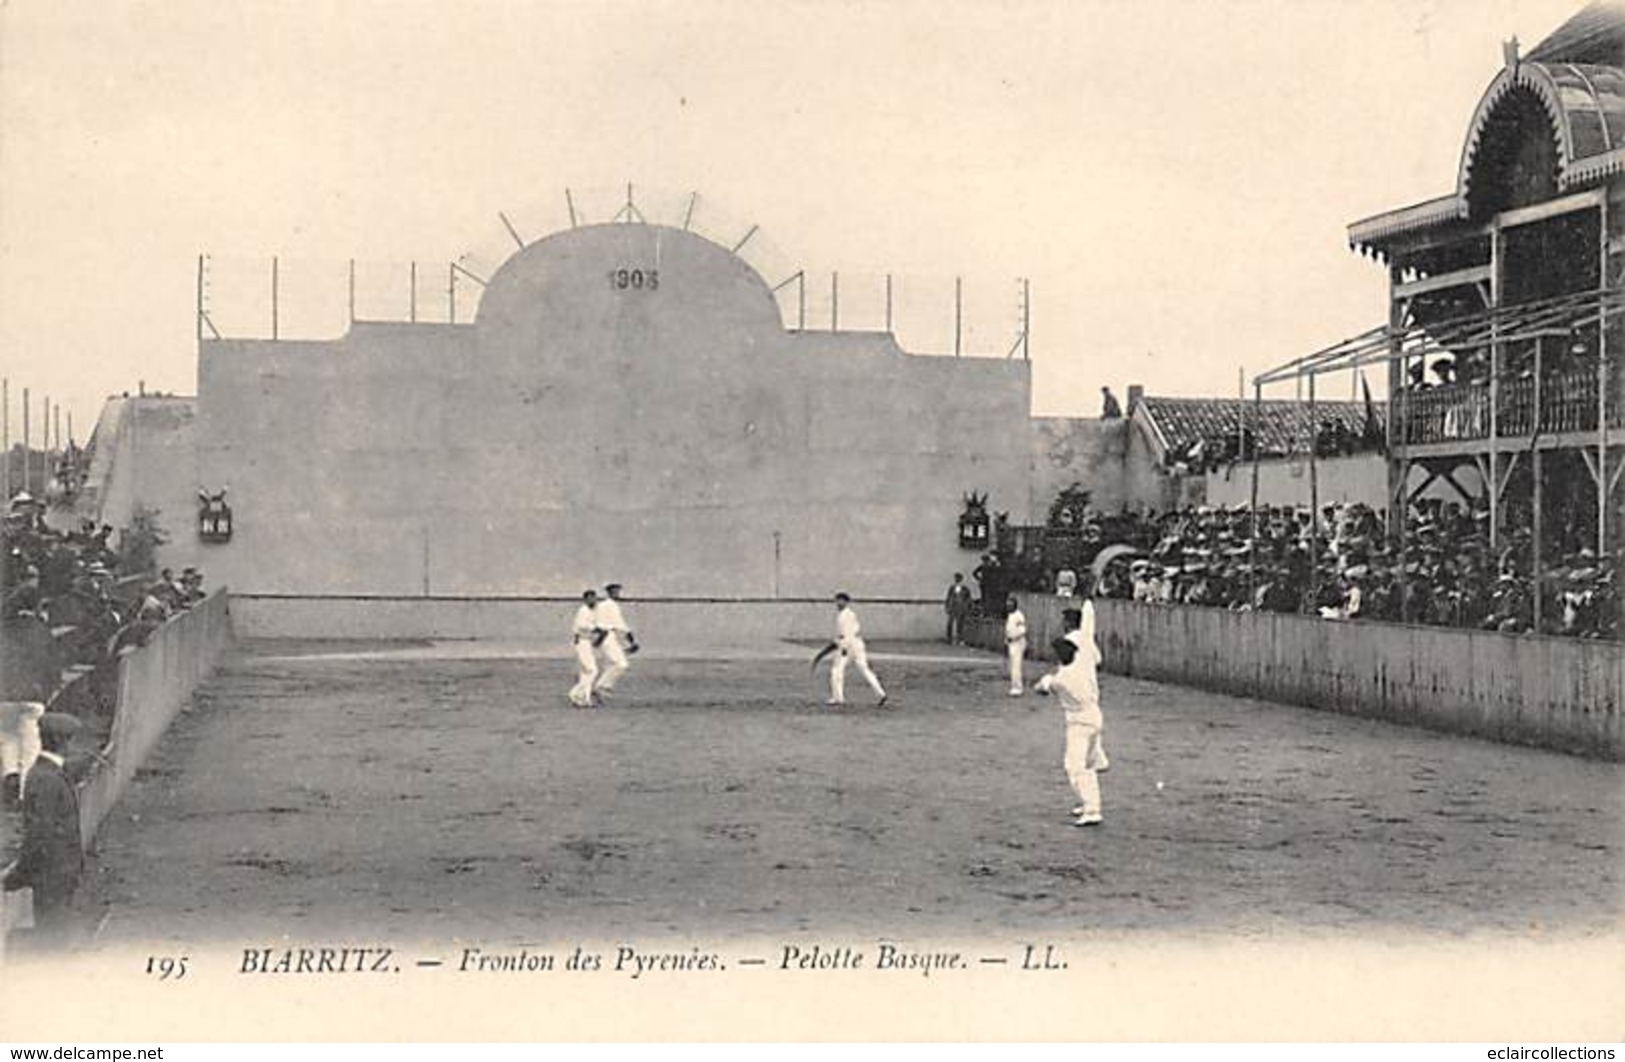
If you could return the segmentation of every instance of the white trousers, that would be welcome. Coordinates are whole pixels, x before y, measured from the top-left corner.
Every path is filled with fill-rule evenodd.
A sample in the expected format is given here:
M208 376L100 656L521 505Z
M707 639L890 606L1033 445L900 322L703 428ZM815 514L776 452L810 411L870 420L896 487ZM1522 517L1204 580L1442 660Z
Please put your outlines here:
M1064 766L1070 783L1076 794L1083 816L1092 817L1101 815L1102 806L1098 772L1110 767L1101 739L1102 727L1079 722L1067 721Z
M1008 643L1007 648L1009 662L1010 684L1010 693L1015 694L1023 692L1024 684L1023 662L1026 646L1026 639L1022 638Z
M591 705L593 687L599 671L593 646L587 637L575 640L574 649L578 664L578 680L569 693L569 700L580 708Z
M15 774L25 776L41 749L38 722L45 710L44 704L37 702L15 701L0 701L0 776Z
M610 631L600 649L608 662L597 679L595 688L604 691L612 691L620 677L625 674L629 667L629 660L621 643L619 633Z
M849 663L856 666L859 672L878 697L885 697L885 692L867 660L865 643L860 639L856 639L849 647L839 651L831 668L830 675L831 700L837 703L844 703L845 673Z

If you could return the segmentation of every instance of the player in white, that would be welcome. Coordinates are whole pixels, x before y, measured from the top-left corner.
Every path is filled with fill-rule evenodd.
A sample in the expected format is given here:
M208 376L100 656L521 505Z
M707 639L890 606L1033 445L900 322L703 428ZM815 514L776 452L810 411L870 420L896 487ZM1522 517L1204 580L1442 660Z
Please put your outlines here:
M1034 689L1041 694L1054 694L1063 708L1065 723L1064 767L1079 802L1072 810L1073 825L1083 827L1099 825L1103 820L1098 773L1110 767L1102 742L1103 718L1100 706L1096 671L1084 649L1068 638L1059 638L1051 644L1062 667L1040 679Z
M1005 633L1009 666L1009 696L1020 697L1024 690L1023 661L1027 643L1027 619L1020 609L1017 599L1013 596L1008 599Z
M884 707L889 697L868 663L865 644L861 636L861 627L856 614L850 607L851 597L843 591L834 595L837 611L837 638L822 650L814 662L831 652L836 652L836 658L831 668L829 705L845 704L844 693L845 670L849 664L854 664L878 697L877 706Z
M1063 636L1086 654L1090 665L1097 668L1102 659L1096 633L1096 616L1092 601L1091 584L1085 584L1081 587L1085 592L1078 608L1066 608L1062 614Z
M578 680L569 693L570 702L580 708L592 707L594 702L594 685L599 673L595 650L598 642L603 641L603 634L597 623L596 608L598 601L596 590L590 589L583 593L582 599L583 603L575 612L572 624L573 649L578 663Z
M633 633L628 627L619 603L622 586L616 582L604 586L606 597L598 602L594 611L596 627L604 633L600 649L607 662L596 680L594 691L603 698L611 695L617 682L629 668L628 655L637 652L639 648Z

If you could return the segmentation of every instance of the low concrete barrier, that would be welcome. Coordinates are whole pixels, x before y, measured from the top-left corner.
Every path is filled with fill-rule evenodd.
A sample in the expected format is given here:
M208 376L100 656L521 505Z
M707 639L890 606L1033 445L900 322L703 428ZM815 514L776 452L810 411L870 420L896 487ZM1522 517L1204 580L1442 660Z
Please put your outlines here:
M1625 760L1625 730L1620 709L1625 685L1625 648L1617 643L1394 624L1334 622L1307 616L1144 604L1109 599L1096 601L1097 635L1107 671L1211 690L1614 760ZM1028 620L1032 650L1048 659L1048 643L1060 633L1060 615L1067 602L1049 595L1018 595ZM984 623L972 631L979 645L1002 648L1002 628Z
M124 655L119 662L117 706L103 760L80 789L81 835L86 846L177 714L184 708L198 685L209 675L233 637L228 595L222 590L158 628L143 646Z
M243 637L298 638L526 640L546 644L567 643L572 617L581 600L574 597L451 597L232 594L235 629ZM627 620L640 640L654 646L751 644L766 636L810 640L832 637L835 620L833 601L821 599L630 599L624 601ZM940 600L859 600L854 602L868 639L942 639L947 619Z

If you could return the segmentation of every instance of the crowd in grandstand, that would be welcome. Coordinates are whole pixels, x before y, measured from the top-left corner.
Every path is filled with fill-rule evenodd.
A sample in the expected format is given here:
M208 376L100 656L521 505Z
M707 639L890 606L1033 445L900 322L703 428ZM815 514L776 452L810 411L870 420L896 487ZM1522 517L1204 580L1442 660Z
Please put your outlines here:
M994 600L1011 589L1052 590L1059 570L1088 566L1109 547L1117 546L1100 566L1098 595L1147 602L1318 615L1329 619L1376 620L1514 632L1532 631L1535 625L1530 533L1526 524L1503 533L1491 549L1487 510L1430 500L1410 510L1403 536L1387 534L1385 514L1362 504L1325 506L1318 527L1307 507L1260 507L1257 516L1255 556L1253 512L1247 507L1199 507L1157 514L1088 514L1077 531L1072 559L1059 564L1037 552L986 560L977 570L984 598ZM1547 634L1610 639L1617 637L1619 604L1614 579L1617 559L1571 541L1556 559L1548 555L1539 631Z
M93 665L129 644L141 644L150 632L176 612L190 607L205 596L202 574L190 567L178 575L166 568L155 577L127 552L122 554L111 545L114 528L83 519L73 531L56 530L45 521L45 506L24 492L12 499L0 531L0 547L4 553L4 564L0 566L0 616L7 624L33 619L49 627L64 650L65 662Z

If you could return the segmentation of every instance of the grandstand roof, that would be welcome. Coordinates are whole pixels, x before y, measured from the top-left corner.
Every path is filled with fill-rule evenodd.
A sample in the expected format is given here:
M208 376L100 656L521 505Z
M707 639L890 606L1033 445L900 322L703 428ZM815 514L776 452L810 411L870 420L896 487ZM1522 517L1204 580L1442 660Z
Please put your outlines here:
M1588 5L1555 30L1527 54L1530 60L1546 63L1571 63L1625 66L1625 4L1598 1Z
M1257 415L1256 434L1261 454L1283 454L1307 450L1310 437L1309 403L1295 400L1264 400L1255 412L1253 400L1238 398L1186 398L1145 396L1133 410L1162 452L1184 453L1196 442L1235 439L1243 427L1252 428ZM1321 426L1339 422L1355 437L1363 434L1367 426L1368 408L1363 401L1316 401L1315 419ZM1375 400L1369 409L1378 429L1384 429L1385 404Z
M1491 143L1496 151L1505 151L1503 122L1498 118L1498 107L1513 92L1532 93L1546 113L1558 152L1557 173L1560 192L1576 191L1625 173L1625 3L1597 2L1582 9L1522 58L1509 50L1505 66L1486 89L1470 121L1458 169L1455 192L1354 222L1347 230L1350 246L1383 254L1388 243L1405 233L1468 221L1474 210L1469 193L1481 147Z

